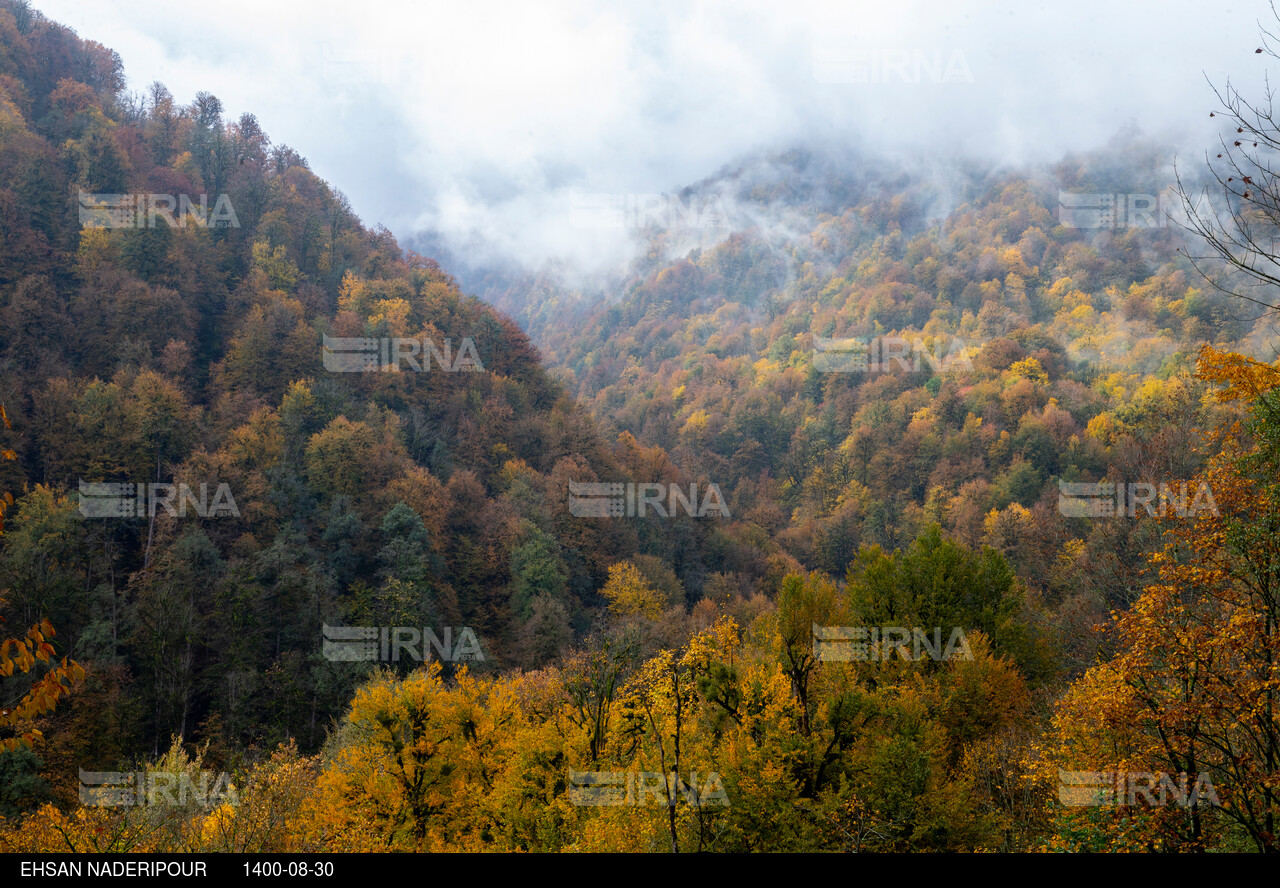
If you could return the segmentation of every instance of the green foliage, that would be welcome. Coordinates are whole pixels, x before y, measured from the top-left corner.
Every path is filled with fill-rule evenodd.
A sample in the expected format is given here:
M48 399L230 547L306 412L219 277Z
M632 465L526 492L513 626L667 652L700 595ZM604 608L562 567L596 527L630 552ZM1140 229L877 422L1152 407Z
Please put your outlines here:
M37 713L71 739L0 755L0 786L1 846L117 841L134 848L642 850L1025 850L1052 836L1072 851L1118 847L1105 816L1060 817L1031 771L1049 702L1116 643L1088 630L1142 591L1144 557L1163 549L1167 526L1152 520L1088 522L1060 512L1058 481L1181 480L1202 469L1201 430L1238 418L1187 374L1200 341L1258 344L1261 334L1192 280L1169 229L1095 234L1058 225L1054 210L1061 186L1125 191L1164 161L1142 141L1071 159L1049 177L1011 170L957 174L958 203L940 221L928 179L870 161L850 169L797 151L717 182L763 215L784 209L789 234L752 229L684 250L661 231L620 279L617 299L594 301L555 283L485 278L490 305L463 293L445 270L361 221L295 150L273 144L250 114L228 122L219 99L203 91L184 107L157 83L141 105L127 99L118 57L14 0L0 0L0 348L7 408L23 417L21 459L6 427L0 555L0 614L10 626L52 621L69 648L109 673L82 710ZM233 764L288 743L249 765L243 809L182 813L158 832L109 812L69 814L68 763L96 748L193 767L183 744L207 744ZM666 770L722 774L730 808L584 811L567 801L567 770ZM472 628L483 642L485 661L380 671L323 656L323 626ZM731 518L628 521L575 518L565 502L570 481L718 485ZM239 518L81 520L78 481L227 483ZM973 658L957 662L823 662L814 651L814 626L964 629ZM240 225L83 229L74 195L160 191L227 197ZM323 363L325 337L474 342L483 372L334 372ZM923 344L904 365L824 373L817 340L890 337ZM1274 395L1259 396L1248 431L1261 443L1254 481L1273 498L1277 442ZM1264 551L1271 529L1241 521L1224 539L1239 550Z
M28 746L20 746L12 751L0 751L0 818L13 820L52 799L51 786L39 773L45 762Z

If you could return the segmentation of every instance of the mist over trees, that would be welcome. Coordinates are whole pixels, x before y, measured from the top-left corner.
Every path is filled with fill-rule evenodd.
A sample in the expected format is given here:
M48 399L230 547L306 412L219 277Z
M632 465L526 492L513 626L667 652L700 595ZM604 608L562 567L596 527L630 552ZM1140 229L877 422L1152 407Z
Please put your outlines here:
M803 149L746 161L689 188L724 203L734 226L709 233L666 224L639 231L646 250L599 293L548 274L492 274L468 296L444 266L358 219L344 196L246 114L231 121L212 92L183 105L161 84L127 93L120 56L14 0L0 0L0 495L0 744L0 849L30 852L491 850L776 851L1276 850L1280 519L1274 295L1265 233L1274 222L1270 161L1239 143L1211 163L1228 195L1226 215L1158 216L1204 181L1136 133L1043 170L962 169L946 181L887 163L857 168ZM225 777L220 795L163 806L86 804L81 773L144 771ZM1228 89L1228 117L1275 149L1271 117ZM1110 495L1107 510L1080 511L1068 490ZM724 509L678 508L714 490Z

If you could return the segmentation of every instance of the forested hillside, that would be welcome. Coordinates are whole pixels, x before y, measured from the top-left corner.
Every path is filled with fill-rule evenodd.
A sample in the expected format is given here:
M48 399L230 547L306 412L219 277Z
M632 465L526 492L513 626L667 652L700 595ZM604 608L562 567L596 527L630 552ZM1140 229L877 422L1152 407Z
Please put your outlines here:
M0 702L0 849L29 851L720 850L1277 850L1280 665L1276 315L1229 296L1239 276L1202 277L1186 253L1195 236L1175 224L1064 225L1060 193L1153 194L1171 208L1169 157L1136 134L1046 169L927 168L802 150L745 161L688 188L729 208L724 229L643 229L640 257L605 289L573 288L553 274L483 275L469 296L440 264L363 222L295 149L273 143L250 113L231 121L211 92L185 105L158 82L140 95L126 91L121 58L15 0L0 0L0 494L11 494L0 513ZM1072 805L1062 772L1184 774L1216 804ZM86 801L84 772L140 772L223 777L221 796L106 806ZM139 485L227 491L229 508L94 513L100 485ZM723 495L724 508L636 514L632 484ZM1063 491L1098 482L1120 484L1119 514L1073 512ZM584 513L579 484L626 487L625 509ZM427 656L426 630L476 639L467 656ZM334 655L334 628L369 632L369 657ZM397 628L411 627L422 657L387 657ZM350 352L387 370L389 341L396 372L351 372ZM850 367L849 349L870 348L870 366ZM417 363L394 357L412 339Z
M1169 158L1148 142L1129 134L1093 156L1066 159L1052 170L1028 173L957 171L944 193L933 176L883 173L854 183L843 167L805 153L767 158L693 187L725 197L745 226L732 232L647 230L650 248L621 286L588 295L545 277L498 284L486 296L521 319L551 363L602 424L664 448L677 463L707 477L732 479L732 511L806 568L842 576L863 546L906 547L933 522L967 548L997 548L1044 605L1095 619L1137 595L1145 555L1160 546L1153 523L1073 522L1058 511L1059 482L1186 479L1204 463L1194 444L1224 416L1191 371L1203 343L1274 359L1275 317L1234 300L1200 275L1177 249L1190 243L1181 204L1171 195ZM1158 226L1079 228L1060 222L1060 190L1109 194L1125 189L1159 196ZM907 359L867 371L825 372L823 342L900 340ZM671 258L668 241L709 235L712 242ZM834 215L829 208L843 199L853 203Z
M609 564L648 551L654 576L705 574L705 529L686 520L644 527L578 521L565 511L566 481L630 476L650 457L640 447L608 441L546 374L527 338L512 322L462 293L433 261L402 250L388 230L368 230L292 148L273 145L250 114L225 122L217 98L203 93L183 107L158 83L143 97L124 95L119 57L14 3L0 9L0 205L0 351L13 461L4 463L0 486L14 494L0 564L9 624L25 626L45 617L57 627L61 651L95 667L82 701L115 728L77 742L106 744L101 757L167 744L170 734L242 744L295 738L313 748L355 690L351 666L324 662L318 650L322 623L470 626L483 641L483 669L540 664L589 627ZM239 514L234 517L82 521L76 498L79 482L227 484ZM456 352L470 339L477 365L456 372L338 373L325 371L322 337L413 337ZM125 229L83 227L81 194L226 195L237 224L218 227L189 219Z

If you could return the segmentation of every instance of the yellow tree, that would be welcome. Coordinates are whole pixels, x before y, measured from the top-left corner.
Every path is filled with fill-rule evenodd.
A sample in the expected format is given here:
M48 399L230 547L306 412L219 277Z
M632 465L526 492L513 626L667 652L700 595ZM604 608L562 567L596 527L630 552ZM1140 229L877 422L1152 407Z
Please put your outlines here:
M615 564L609 568L607 581L601 592L608 601L611 612L621 617L642 616L655 621L661 616L666 601L660 592L652 587L634 564L628 561Z
M562 771L552 733L529 729L533 720L546 717L548 694L519 679L476 677L461 667L451 685L444 682L438 661L399 680L387 673L374 678L357 692L346 723L334 739L332 759L320 776L311 818L329 850L479 850L505 840L515 847L539 847L543 837L560 829L556 816L540 819L538 812L507 810L501 800L553 797L550 791ZM535 772L523 770L536 763Z
M609 806L587 825L587 846L624 850L655 850L665 844L674 853L684 850L711 851L715 836L723 832L723 823L729 803L714 750L718 732L705 729L707 683L703 679L711 666L737 645L736 626L726 617L713 628L696 636L680 651L663 650L642 664L619 693L619 716L614 736L613 759L624 768L614 776L626 778L625 799L616 807Z

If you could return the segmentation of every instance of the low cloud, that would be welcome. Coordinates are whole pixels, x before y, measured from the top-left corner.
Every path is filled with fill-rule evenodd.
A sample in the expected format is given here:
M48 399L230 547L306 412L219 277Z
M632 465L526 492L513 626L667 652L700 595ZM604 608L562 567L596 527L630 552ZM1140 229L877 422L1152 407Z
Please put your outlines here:
M1187 1L1150 7L1088 0L1071 4L983 3L651 3L598 3L242 2L178 6L158 0L35 0L44 14L122 52L132 89L162 79L182 102L207 89L222 98L229 117L252 111L275 141L288 143L310 159L314 170L346 193L363 219L475 261L512 262L531 267L558 260L602 270L631 256L636 234L626 226L585 228L579 222L583 196L672 194L737 159L798 145L840 146L899 159L907 155L944 166L964 156L1015 164L1049 161L1068 151L1093 148L1130 123L1198 159L1216 136L1210 81L1261 87L1269 56L1255 54L1258 20L1271 16L1263 1L1225 8Z

